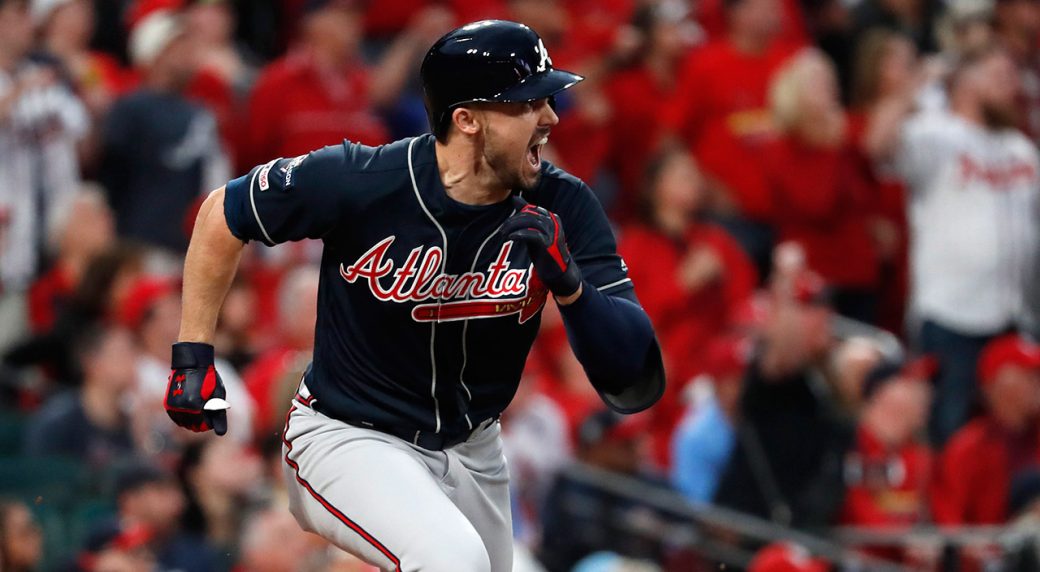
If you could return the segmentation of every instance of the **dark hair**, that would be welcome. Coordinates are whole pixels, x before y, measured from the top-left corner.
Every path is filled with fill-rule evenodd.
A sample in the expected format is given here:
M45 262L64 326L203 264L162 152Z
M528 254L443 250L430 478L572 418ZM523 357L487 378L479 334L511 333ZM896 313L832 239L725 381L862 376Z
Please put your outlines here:
M880 72L883 60L890 54L892 42L902 39L909 40L904 34L887 28L873 28L864 33L856 47L854 56L851 83L851 95L853 107L862 107L872 102L878 97L880 89Z
M656 225L654 208L656 201L656 193L659 180L668 165L675 158L689 155L689 151L682 145L675 144L662 146L647 162L643 172L641 189L636 206L637 217L645 224L652 227Z
M129 268L139 268L143 267L146 250L142 246L131 243L119 243L94 258L87 267L82 279L73 296L73 302L84 315L95 319L100 318L106 313L110 294L117 278L122 271Z
M946 79L946 89L951 93L957 86L960 80L966 72L993 57L1008 54L1007 49L994 41L976 49L963 52L959 56L954 63L953 67Z

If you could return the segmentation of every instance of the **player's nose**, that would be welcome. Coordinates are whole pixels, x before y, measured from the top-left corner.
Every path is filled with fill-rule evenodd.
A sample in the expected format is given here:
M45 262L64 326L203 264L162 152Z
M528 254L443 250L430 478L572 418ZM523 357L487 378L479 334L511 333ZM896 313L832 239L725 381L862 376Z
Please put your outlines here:
M554 109L554 106L550 104L548 98L547 98L540 101L540 106L539 126L547 126L549 127L554 126L559 123L559 118Z

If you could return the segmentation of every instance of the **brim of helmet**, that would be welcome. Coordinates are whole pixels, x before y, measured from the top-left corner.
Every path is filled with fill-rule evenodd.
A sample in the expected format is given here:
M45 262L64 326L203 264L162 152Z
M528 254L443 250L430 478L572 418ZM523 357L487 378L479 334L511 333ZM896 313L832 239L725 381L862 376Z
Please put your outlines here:
M584 77L564 70L553 69L529 76L516 85L488 99L489 101L512 102L527 102L549 97L569 88L584 80Z

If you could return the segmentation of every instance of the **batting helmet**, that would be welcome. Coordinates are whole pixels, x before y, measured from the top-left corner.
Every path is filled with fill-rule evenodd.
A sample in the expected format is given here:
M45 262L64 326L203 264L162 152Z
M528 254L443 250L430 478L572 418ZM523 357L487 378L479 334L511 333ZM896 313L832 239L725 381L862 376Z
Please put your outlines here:
M438 40L429 50L423 60L420 74L424 92L426 109L431 129L438 139L443 139L448 130L452 111L460 105L475 102L527 102L551 96L576 84L585 78L571 72L555 69L540 37L529 27L515 22L498 20L486 20L468 24L450 32Z

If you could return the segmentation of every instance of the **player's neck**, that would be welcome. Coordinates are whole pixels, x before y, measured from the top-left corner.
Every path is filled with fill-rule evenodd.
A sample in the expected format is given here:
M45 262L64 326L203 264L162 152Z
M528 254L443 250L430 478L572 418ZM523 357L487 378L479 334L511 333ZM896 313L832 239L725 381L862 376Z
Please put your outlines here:
M454 141L447 144L436 142L435 151L440 176L447 195L457 202L469 205L487 205L502 202L510 196L512 190L500 183L481 154L463 141Z

